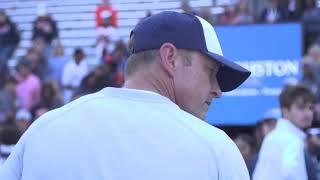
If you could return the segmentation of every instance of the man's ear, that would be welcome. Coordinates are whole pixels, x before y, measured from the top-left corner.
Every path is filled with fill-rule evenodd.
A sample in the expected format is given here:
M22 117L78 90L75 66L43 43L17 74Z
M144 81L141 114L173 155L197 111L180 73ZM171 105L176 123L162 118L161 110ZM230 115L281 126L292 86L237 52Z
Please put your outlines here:
M178 55L178 50L173 44L169 43L163 43L159 50L160 58L160 63L164 69L168 74L171 77L175 76L174 75L174 71L176 70Z

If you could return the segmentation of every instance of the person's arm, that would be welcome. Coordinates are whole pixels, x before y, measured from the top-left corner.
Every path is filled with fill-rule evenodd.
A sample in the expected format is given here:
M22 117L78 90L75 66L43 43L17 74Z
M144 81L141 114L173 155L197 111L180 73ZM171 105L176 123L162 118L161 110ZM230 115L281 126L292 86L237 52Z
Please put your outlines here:
M32 92L33 102L31 107L37 103L40 99L41 85L41 83L39 79L35 79L33 90Z
M303 144L299 144L293 142L288 145L283 153L281 161L283 178L281 179L290 180L306 180L308 179L306 170L304 154L303 148Z
M222 180L250 180L250 178L248 170L244 160L240 152L240 151L236 145L224 131L214 129L213 127L213 133L215 130L215 132L210 139L209 138L213 159L210 161L213 161L217 168L216 171L217 177L213 178L215 180L217 179ZM215 171L214 169L213 172Z
M250 178L247 167L241 154L239 150L235 144L232 140L228 138L224 143L223 145L221 144L220 146L223 146L223 152L220 152L218 156L217 156L219 164L219 179L226 180L250 180Z
M0 167L0 179L3 180L20 180L21 178L22 171L23 167L22 164L23 166L22 158L23 160L23 142L19 142L15 147L13 151L4 163Z

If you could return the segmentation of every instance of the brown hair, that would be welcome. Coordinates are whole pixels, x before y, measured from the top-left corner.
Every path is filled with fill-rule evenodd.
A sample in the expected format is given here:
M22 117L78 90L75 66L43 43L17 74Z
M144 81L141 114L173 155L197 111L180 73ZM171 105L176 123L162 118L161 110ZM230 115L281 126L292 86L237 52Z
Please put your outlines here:
M281 109L282 108L288 108L288 110L291 106L297 99L302 98L304 104L309 102L314 103L315 101L315 96L309 89L304 86L300 85L292 86L294 85L287 85L282 91L279 97L279 101Z

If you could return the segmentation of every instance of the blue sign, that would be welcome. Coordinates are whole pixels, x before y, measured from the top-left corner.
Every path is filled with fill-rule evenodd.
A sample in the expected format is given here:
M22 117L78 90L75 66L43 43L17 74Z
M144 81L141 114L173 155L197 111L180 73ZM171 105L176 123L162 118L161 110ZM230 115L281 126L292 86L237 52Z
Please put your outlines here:
M284 84L297 80L301 75L299 62L302 57L302 32L300 24L290 24L276 24L270 25L264 24L232 26L215 27L222 47L223 51L225 57L234 61L250 70L252 73L251 77L239 88L233 91L225 93L220 99L214 99L207 114L207 120L210 124L217 125L250 125L255 124L258 120L268 116L269 111L275 111L278 107L278 96L281 91Z

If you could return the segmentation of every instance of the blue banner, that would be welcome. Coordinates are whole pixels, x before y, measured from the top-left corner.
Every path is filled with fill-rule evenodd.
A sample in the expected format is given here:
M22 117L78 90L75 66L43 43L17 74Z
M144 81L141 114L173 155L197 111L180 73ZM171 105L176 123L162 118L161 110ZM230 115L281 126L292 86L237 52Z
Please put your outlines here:
M278 96L284 84L292 81L296 81L301 76L300 67L300 61L302 57L302 32L300 24L290 24L274 24L270 25L264 24L232 26L215 27L223 50L224 56L249 69L252 73L251 77L239 88L233 91L226 93L219 99L214 99L207 114L207 120L210 124L217 125L252 125L262 118L267 117L270 111L275 111L278 107Z

